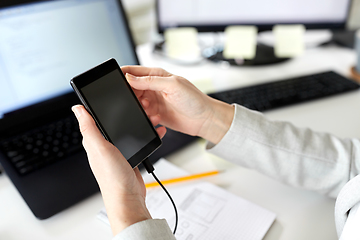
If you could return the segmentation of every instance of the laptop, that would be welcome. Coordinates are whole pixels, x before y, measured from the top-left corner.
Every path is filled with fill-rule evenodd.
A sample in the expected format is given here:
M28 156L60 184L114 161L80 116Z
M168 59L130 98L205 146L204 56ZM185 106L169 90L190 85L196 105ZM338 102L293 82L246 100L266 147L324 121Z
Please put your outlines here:
M80 103L69 84L71 78L89 69L110 58L115 58L120 65L135 65L139 64L134 45L121 2L117 0L65 0L45 1L23 0L0 0L0 163L20 194L37 219L46 219L98 192L99 188L88 164L77 122L70 107ZM168 136L163 139L164 145L150 158L153 162L195 140L196 138L169 130Z
M81 143L81 135L71 109L72 105L80 103L69 84L71 78L114 56L121 66L138 64L135 48L130 34L121 3L115 0L72 0L50 1L12 0L10 1L0 1L0 161L5 171L37 219L45 219L98 192L99 188L89 167L86 155Z

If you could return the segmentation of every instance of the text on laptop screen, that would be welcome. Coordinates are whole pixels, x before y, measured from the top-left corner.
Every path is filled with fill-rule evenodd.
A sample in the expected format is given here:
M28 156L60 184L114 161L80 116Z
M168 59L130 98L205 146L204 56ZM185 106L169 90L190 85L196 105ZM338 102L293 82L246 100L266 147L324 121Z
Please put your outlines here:
M2 9L0 11L0 118L6 113L72 91L69 82L71 78L89 69L110 58L115 58L120 65L131 65L138 64L131 40L124 19L119 8L117 0L62 0L60 1L48 1Z

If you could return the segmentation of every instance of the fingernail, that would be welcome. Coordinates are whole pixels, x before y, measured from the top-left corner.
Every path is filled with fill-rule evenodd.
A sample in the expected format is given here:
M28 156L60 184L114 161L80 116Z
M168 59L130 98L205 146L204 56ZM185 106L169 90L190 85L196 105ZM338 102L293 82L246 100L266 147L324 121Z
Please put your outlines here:
M127 73L126 74L126 78L133 81L133 80L137 80L137 77L131 74Z
M80 105L76 105L72 107L72 110L77 118L79 118L81 116L82 112L82 107Z

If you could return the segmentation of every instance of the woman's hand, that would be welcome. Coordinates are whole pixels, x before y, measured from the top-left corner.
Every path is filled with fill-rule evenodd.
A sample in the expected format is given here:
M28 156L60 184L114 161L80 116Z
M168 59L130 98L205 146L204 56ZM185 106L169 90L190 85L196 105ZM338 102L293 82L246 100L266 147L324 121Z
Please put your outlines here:
M169 73L162 69L154 68L148 68L140 66L123 66L122 70L144 108L150 118L159 118L161 124L172 129L188 134L202 137L214 143L218 143L228 130L231 124L234 112L233 106L213 99L203 93L187 80L183 78Z
M160 124L181 132L202 137L216 144L227 133L232 121L234 111L231 105L213 99L204 94L184 78L173 75L161 69L155 69L138 66L121 67L123 71L154 126ZM132 224L152 218L145 205L146 189L140 173L137 168L133 170L130 165L117 148L103 137L92 118L83 106L78 105L72 108L79 122L84 147L87 153L90 166L99 185L104 201L111 227L114 235ZM158 127L157 132L162 138L166 131L165 127Z
M77 105L72 108L79 122L81 133L83 137L83 145L87 153L90 166L99 185L105 205L112 230L115 235L125 228L137 222L152 218L146 207L145 203L146 189L141 175L138 169L133 169L117 148L103 137L92 118L83 106ZM165 129L160 129L158 132L162 138L165 133ZM153 118L153 124L157 125L159 120L158 118Z

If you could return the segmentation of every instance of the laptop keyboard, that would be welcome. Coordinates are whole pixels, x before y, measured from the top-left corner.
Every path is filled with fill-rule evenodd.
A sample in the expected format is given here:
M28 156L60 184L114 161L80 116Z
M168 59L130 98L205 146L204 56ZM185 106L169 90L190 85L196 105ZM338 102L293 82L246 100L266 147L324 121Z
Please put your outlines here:
M64 158L68 155L76 152L82 150L82 138L79 129L78 123L74 117L70 116L42 127L1 142L0 147L2 151L9 159L20 175L24 175L53 163Z
M253 110L264 111L276 108L307 101L358 89L360 85L332 71L328 71L320 73L309 75L278 81L246 87L220 92L209 94L212 97L228 103L237 103Z

